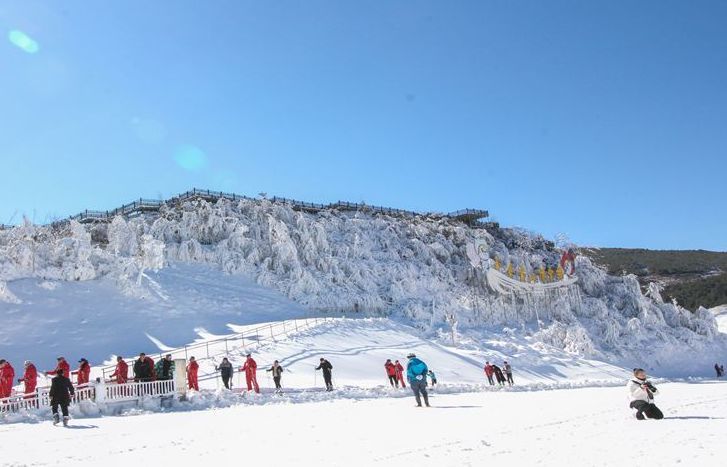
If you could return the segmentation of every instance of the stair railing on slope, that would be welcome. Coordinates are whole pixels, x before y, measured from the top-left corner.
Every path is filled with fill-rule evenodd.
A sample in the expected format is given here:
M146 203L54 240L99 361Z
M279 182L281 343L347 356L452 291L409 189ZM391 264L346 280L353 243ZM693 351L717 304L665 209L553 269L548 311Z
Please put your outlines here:
M232 335L180 347L150 355L160 359L167 355L172 355L172 358L183 358L188 361L190 356L195 356L196 361L202 361L213 357L215 355L210 353L210 346L214 347L219 344L224 344L224 353L228 354L231 347L240 346L245 348L247 344L256 344L282 336L310 328L330 320L332 318L322 317L320 318L307 318L282 321L261 326ZM102 376L104 380L108 380L115 369L115 365L102 367ZM125 359L129 367L130 378L133 373L133 365L135 358ZM203 351L201 355L196 352Z

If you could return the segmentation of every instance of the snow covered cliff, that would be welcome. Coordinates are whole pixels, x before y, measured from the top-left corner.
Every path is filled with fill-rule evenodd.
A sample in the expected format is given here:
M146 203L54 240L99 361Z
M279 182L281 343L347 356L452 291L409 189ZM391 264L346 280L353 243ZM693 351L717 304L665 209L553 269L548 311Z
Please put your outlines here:
M127 295L154 301L166 293L147 273L177 262L205 264L232 275L243 275L280 292L311 310L338 312L364 312L400 316L417 324L425 333L450 332L453 326L466 339L477 339L479 330L523 332L533 340L591 357L602 354L632 362L639 359L666 359L670 365L688 365L699 355L726 348L724 336L718 332L713 315L705 309L692 313L672 303L664 303L654 286L645 297L634 276L612 277L582 256L577 259L578 290L534 298L504 296L489 288L483 271L472 268L465 248L476 239L487 247L489 256L524 266L530 271L544 263L555 264L560 253L540 236L519 230L474 228L448 218L424 217L393 217L377 214L328 210L313 214L293 210L289 205L263 200L220 200L213 204L200 199L162 208L160 213L128 219L117 217L111 223L82 225L76 222L54 227L26 224L0 233L0 301L18 301L6 282L29 277L66 281L86 281L101 278L111 279Z

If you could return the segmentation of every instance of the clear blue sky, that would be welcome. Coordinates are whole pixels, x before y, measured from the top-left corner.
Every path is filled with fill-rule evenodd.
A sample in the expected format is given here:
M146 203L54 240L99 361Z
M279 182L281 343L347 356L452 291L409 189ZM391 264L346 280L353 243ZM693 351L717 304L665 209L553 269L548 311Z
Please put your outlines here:
M426 211L447 211L468 207L487 208L501 224L524 226L552 238L560 232L586 245L727 250L727 1L427 1L391 0L374 2L334 1L0 1L0 7L0 222L18 222L24 214L41 222L89 208L109 209L137 197L166 197L194 186L254 195L260 192L323 203L340 199Z

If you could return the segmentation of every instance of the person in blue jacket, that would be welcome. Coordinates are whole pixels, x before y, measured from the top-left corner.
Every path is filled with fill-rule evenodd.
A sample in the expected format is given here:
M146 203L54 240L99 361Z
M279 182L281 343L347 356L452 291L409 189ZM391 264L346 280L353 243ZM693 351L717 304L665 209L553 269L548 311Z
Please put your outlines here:
M409 359L407 367L407 378L414 393L417 403L417 407L422 407L421 396L423 397L426 407L430 407L428 399L428 393L426 389L427 385L427 374L428 370L427 366L424 362L417 358L415 354L411 353L406 357Z

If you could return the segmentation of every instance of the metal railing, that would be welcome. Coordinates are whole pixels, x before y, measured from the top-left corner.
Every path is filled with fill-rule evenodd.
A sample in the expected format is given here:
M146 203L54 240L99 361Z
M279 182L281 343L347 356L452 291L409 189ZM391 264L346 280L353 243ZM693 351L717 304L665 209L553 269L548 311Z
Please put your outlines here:
M286 336L292 333L308 329L333 319L325 316L320 318L307 318L282 321L268 324L223 337L180 347L170 350L148 355L155 356L160 359L167 355L172 355L172 358L183 358L187 360L193 355L198 362L223 354L228 354L231 349L241 348L245 349L250 345L258 345L263 342L273 341L278 337ZM110 365L102 368L103 379L107 380L115 369L116 365ZM125 358L131 371L136 358Z
M130 382L118 384L108 384L104 385L104 399L114 401L137 400L145 396L154 396L162 397L174 395L176 392L176 386L174 380L161 380L145 382Z
M20 394L6 398L0 399L0 413L5 412L17 412L23 410L28 410L48 407L51 405L49 393L50 388L46 387L42 388L38 388L35 393L29 394ZM96 395L95 386L85 386L76 389L71 401L77 403L84 400L94 400Z
M117 208L105 211L97 210L86 210L62 220L51 223L55 225L61 225L71 220L75 220L79 222L108 222L118 215L127 217L149 212L157 212L165 205L173 206L189 200L202 199L209 201L216 201L220 199L235 201L243 200L256 201L260 199L237 194L193 188L193 189L164 200L140 198ZM420 216L434 218L448 218L458 220L466 219L472 221L489 217L487 210L467 209L452 212L448 214L434 213L426 213L366 204L341 201L328 204L311 203L282 197L267 198L272 202L289 205L294 209L310 212L317 212L325 210L358 211L387 215L395 217L415 217ZM14 226L0 224L0 230L11 228Z

